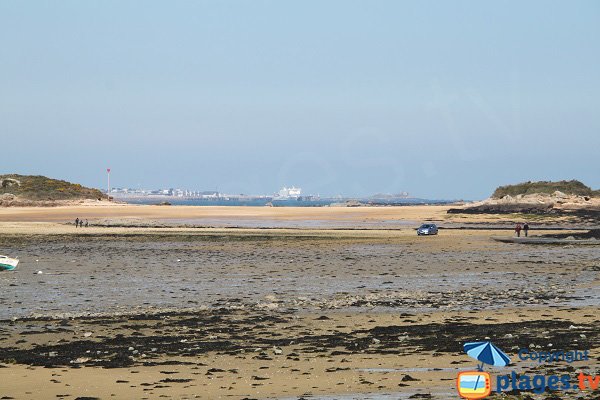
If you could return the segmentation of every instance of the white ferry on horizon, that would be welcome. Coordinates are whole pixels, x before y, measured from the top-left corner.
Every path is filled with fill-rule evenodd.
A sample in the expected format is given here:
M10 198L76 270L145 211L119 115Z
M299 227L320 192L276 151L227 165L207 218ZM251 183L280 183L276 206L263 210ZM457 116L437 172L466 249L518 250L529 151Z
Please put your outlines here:
M300 197L301 197L302 189L294 186L289 187L289 188L284 186L277 194L274 199L296 199Z

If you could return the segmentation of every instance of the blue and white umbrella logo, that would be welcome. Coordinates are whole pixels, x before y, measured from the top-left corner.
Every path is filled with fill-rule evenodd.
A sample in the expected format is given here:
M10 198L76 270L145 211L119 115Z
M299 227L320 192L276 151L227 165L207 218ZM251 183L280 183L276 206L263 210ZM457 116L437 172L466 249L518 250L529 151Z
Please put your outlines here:
M488 364L494 366L499 366L503 367L511 363L510 358L501 350L490 342L487 341L483 342L469 342L464 344L464 351L471 357L483 363L478 367L479 371L483 369L483 364Z

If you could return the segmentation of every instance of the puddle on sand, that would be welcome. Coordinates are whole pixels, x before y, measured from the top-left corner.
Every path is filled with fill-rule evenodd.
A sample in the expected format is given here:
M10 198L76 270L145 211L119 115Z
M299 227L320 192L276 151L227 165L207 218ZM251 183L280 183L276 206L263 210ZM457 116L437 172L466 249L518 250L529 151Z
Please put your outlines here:
M321 220L317 219L305 220L292 219L288 220L264 219L236 218L188 218L186 219L167 219L161 220L161 223L180 225L220 227L261 228L262 228L321 229L402 229L409 227L417 227L419 222L411 220L362 220L364 221L338 219L328 220Z
M415 392L402 393L398 392L394 393L360 393L350 394L328 395L304 395L293 397L277 398L277 400L296 400L300 399L323 400L389 400L408 399L415 395ZM430 391L421 391L416 393L425 394L425 393L430 394L432 399L456 399L458 396L456 392L452 392L445 390L436 391L432 390Z
M465 370L472 370L474 367L465 367L461 368L362 368L356 369L356 371L363 372L373 372L377 373L396 372L431 372L446 371L455 372Z

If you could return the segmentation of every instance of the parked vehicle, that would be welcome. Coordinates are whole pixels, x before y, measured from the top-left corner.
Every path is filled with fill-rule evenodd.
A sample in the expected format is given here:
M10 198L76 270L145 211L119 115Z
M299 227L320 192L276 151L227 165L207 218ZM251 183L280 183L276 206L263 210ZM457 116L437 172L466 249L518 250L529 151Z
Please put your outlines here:
M438 227L434 224L423 224L417 229L417 233L419 236L424 235L437 235L438 233Z

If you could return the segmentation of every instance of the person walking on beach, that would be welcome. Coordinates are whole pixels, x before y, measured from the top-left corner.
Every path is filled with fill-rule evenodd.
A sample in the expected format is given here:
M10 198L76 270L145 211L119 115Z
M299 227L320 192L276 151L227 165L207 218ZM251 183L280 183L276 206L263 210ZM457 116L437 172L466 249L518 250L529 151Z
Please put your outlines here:
M87 228L89 225L87 218L85 221L85 227Z
M523 226L523 229L525 237L528 237L528 234L529 226L527 222L525 222Z
M520 238L520 233L522 228L520 223L517 223L516 227L515 228L515 232L518 238L519 236Z
M79 218L76 218L75 223L75 224L76 229L79 225Z

